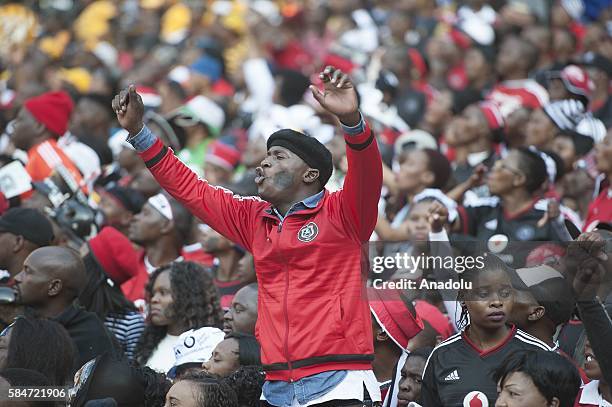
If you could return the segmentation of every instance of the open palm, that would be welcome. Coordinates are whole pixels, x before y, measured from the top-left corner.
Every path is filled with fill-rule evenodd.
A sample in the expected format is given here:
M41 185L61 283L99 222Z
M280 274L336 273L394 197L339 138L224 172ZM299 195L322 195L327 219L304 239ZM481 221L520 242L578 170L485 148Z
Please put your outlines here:
M327 66L319 75L324 84L323 92L314 86L310 87L314 97L321 105L325 109L336 116L346 124L357 124L352 122L355 117L359 118L358 109L358 101L356 92L354 87L348 76L340 70L336 69L331 66Z

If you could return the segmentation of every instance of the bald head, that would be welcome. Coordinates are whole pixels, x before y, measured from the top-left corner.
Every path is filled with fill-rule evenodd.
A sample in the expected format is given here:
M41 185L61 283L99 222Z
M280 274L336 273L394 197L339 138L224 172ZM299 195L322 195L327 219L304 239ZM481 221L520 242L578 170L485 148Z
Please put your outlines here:
M29 305L34 307L47 305L51 302L57 302L67 305L77 298L86 283L86 274L84 264L76 251L68 248L56 246L38 248L26 258L22 271L15 278L16 288L20 302L25 305Z

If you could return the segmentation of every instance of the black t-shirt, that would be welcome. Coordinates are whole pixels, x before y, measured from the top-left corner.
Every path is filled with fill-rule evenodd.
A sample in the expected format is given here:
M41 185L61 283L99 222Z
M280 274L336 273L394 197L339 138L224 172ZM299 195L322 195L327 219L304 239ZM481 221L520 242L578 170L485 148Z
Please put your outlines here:
M509 354L526 350L551 351L544 342L513 327L508 336L500 345L484 352L478 349L462 332L450 337L436 347L427 361L423 375L422 392L422 405L428 407L493 407L497 396L497 386L492 377L492 371L499 366Z
M466 253L474 254L486 251L495 253L506 263L515 267L524 267L526 257L541 245L547 242L558 242L565 241L567 232L563 223L559 223L555 220L550 220L543 226L539 228L538 223L546 213L546 201L541 200L520 213L511 216L504 211L500 200L496 197L480 199L476 205L460 207L458 212L461 220L461 235L454 234L450 240L456 247Z

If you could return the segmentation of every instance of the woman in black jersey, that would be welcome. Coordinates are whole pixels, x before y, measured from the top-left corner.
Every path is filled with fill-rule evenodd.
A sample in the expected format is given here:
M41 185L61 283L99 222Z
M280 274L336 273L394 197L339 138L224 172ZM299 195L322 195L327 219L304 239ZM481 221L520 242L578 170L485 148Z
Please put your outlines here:
M437 346L427 360L422 382L422 402L424 406L431 407L443 406L448 407L493 407L497 394L497 388L491 372L497 368L508 354L524 350L550 351L549 347L538 339L523 332L506 321L514 301L514 291L507 266L496 256L489 254L484 258L484 267L480 269L475 268L467 271L460 276L466 283L472 283L471 288L459 292L459 301L462 309L459 324L462 330Z

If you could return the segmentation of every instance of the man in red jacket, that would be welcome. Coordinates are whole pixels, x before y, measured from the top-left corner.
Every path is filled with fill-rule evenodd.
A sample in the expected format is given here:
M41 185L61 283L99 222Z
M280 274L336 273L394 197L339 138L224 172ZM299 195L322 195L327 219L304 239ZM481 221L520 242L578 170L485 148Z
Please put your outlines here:
M275 132L267 142L268 154L257 169L258 198L237 196L225 189L211 185L182 164L142 123L143 105L133 86L116 96L113 103L119 122L130 134L129 139L161 186L209 226L253 254L259 287L256 335L261 345L261 356L267 376L262 395L271 406L311 405L360 406L369 397L375 402L380 401L380 393L371 366L373 352L371 319L365 289L367 270L365 247L375 226L382 181L382 163L375 138L359 112L356 92L350 79L341 71L329 66L320 74L325 90L310 86L312 94L322 107L339 119L346 134L348 169L342 190L331 193L324 188L332 172L332 154L316 139L288 129Z

